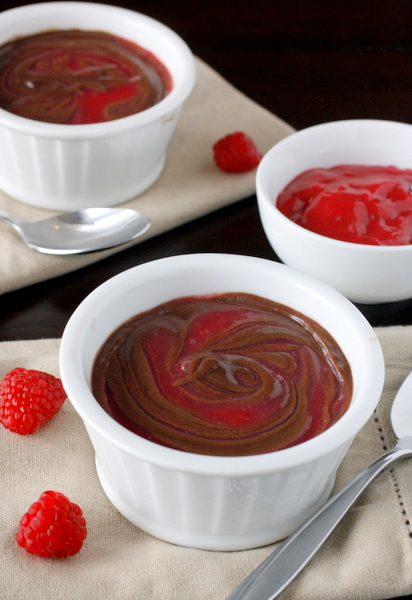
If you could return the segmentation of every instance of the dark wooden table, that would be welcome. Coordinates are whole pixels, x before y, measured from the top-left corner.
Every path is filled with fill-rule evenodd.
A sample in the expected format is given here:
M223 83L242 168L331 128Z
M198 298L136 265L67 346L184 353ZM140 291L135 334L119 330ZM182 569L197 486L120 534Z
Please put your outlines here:
M355 118L378 118L412 123L412 2L408 0L294 0L239 0L235 3L197 0L122 0L117 4L148 14L172 27L188 42L195 54L207 62L244 93L298 129L326 121ZM0 296L0 341L61 336L65 325L74 310L87 294L106 279L134 265L165 256L193 252L225 252L252 255L277 260L266 239L260 224L254 196L74 273L14 292ZM412 323L412 300L382 305L357 305L374 326ZM28 3L4 1L2 9Z

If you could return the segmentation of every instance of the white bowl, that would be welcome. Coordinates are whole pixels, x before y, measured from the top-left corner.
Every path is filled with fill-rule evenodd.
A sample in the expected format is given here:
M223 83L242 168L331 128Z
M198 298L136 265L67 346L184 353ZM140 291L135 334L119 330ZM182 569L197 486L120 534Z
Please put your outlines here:
M34 4L11 9L0 13L0 45L18 36L23 36L51 29L77 29L105 31L133 41L156 55L168 69L173 79L173 89L161 102L142 112L109 122L81 125L65 125L46 123L25 118L0 109L0 189L15 198L31 205L53 210L74 210L86 207L114 205L128 200L141 193L153 184L163 170L167 147L176 124L183 104L193 87L195 79L195 65L193 55L183 40L166 26L145 15L119 7L94 3L65 1Z
M277 144L264 156L257 170L256 183L259 212L263 227L269 242L280 259L285 263L318 278L331 285L353 301L363 303L379 303L403 300L412 297L412 245L398 246L376 246L344 242L314 233L293 222L280 212L275 204L278 195L288 183L305 170L321 167L331 167L342 164L352 164L386 166L392 165L402 169L410 169L412 164L412 126L407 124L375 120L349 120L322 124L294 133Z
M200 254L171 257L143 264L119 274L98 287L79 305L66 326L61 342L60 367L63 384L71 402L83 420L95 450L97 470L102 487L113 504L127 519L154 536L176 544L211 550L239 550L268 544L289 535L327 499L334 483L336 471L351 442L371 415L380 397L385 374L381 348L372 328L355 306L332 288L282 264L258 258L220 254ZM349 361L352 371L354 390L350 407L337 423L317 437L291 448L266 454L237 457L223 457L193 454L168 448L142 438L121 426L99 405L91 393L90 382L94 359L101 346L114 329L135 314L177 297L196 294L221 293L228 291L250 292L287 305L309 316L329 331L338 343Z

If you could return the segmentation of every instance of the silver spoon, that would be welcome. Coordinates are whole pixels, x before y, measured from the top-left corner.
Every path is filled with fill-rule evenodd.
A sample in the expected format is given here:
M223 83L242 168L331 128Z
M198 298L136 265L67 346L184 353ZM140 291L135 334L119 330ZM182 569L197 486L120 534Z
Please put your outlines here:
M143 234L150 227L150 221L147 216L131 209L115 208L90 208L79 211L63 213L43 220L33 221L23 220L5 211L0 210L0 218L8 222L20 235L28 246L40 252L48 254L64 255L85 253L92 252L117 246L134 239Z
M412 372L404 381L397 394L391 410L391 422L397 438L397 443L360 473L349 483L333 496L319 509L293 534L289 537L272 553L228 596L226 600L275 600L302 570L336 527L363 491L386 469L398 460L412 456Z

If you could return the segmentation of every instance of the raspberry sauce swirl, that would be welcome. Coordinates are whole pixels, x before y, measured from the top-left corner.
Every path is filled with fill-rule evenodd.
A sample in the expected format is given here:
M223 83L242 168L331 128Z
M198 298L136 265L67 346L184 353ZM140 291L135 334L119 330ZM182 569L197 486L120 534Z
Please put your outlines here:
M17 115L40 121L61 124L87 124L114 120L140 112L160 102L172 89L172 80L167 68L151 53L132 42L105 32L76 30L54 30L15 39L0 47L0 107Z
M92 391L99 403L118 422L138 435L162 445L193 453L226 456L250 455L270 452L296 445L317 435L335 423L349 407L352 391L352 379L349 365L339 346L321 326L299 313L279 304L257 296L241 293L229 293L215 296L196 296L176 299L134 317L117 329L103 345L95 361L92 378Z

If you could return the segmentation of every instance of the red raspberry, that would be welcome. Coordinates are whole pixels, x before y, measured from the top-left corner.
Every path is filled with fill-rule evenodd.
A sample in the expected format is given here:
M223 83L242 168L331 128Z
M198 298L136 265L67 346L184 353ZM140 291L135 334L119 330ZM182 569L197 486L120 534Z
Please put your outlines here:
M38 501L34 502L20 520L20 528L16 535L16 542L29 553L44 558L63 558L77 554L80 550L87 535L86 523L81 508L69 500L64 494L53 491L47 491L42 493Z
M0 384L0 421L6 429L21 435L31 434L41 427L57 413L63 405L66 395L60 380L52 375L36 370L27 370L23 368L15 368L6 374Z
M213 147L214 157L216 164L222 171L229 172L245 172L253 170L260 162L262 155L257 149L252 139L242 132L236 132L226 136L215 143Z

